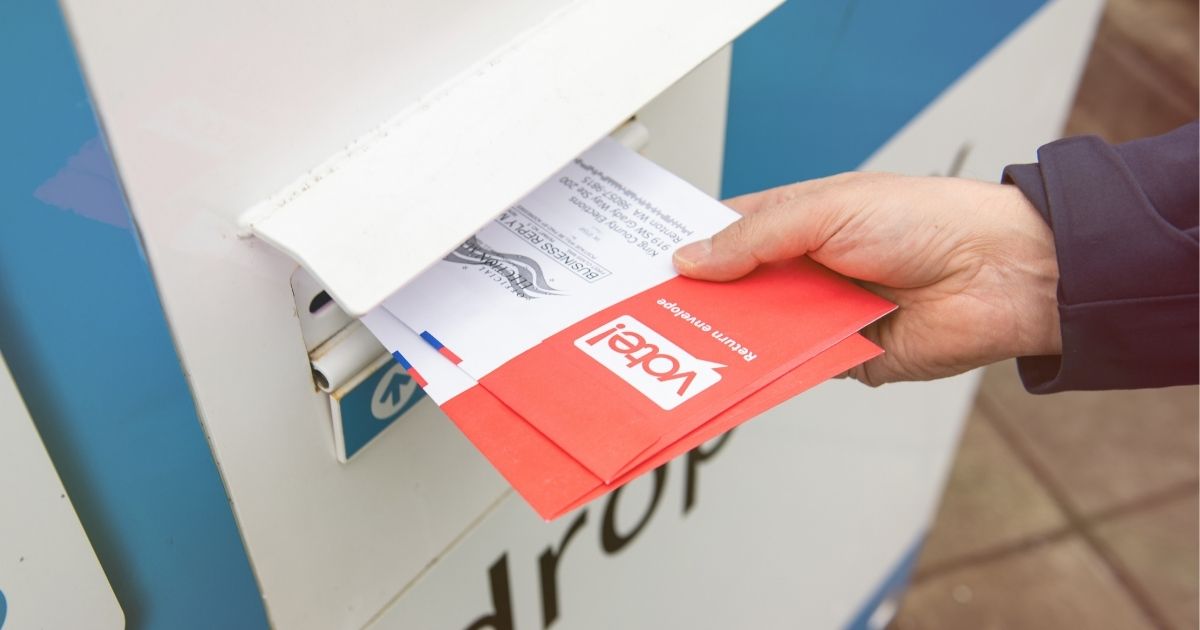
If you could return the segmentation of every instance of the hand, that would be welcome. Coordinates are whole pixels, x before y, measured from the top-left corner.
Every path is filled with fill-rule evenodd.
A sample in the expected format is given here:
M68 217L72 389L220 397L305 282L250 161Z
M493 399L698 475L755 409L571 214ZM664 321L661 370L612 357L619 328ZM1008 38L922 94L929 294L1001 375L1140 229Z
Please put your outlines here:
M674 263L681 274L699 279L723 281L741 277L763 263L805 255L899 305L898 311L862 332L887 353L852 370L849 375L872 386L895 381L932 379L952 375L996 361L1017 356L1062 354L1056 295L1058 270L1052 233L1036 210L1016 187L956 178L916 177L869 173L850 173L776 188L731 199L726 204L745 216L710 239L687 245L675 253Z

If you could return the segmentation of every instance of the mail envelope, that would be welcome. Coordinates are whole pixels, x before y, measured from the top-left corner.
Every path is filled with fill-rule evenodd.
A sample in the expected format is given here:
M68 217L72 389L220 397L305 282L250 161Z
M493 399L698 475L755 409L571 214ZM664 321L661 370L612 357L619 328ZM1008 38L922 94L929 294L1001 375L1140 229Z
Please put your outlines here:
M654 452L607 484L500 400L457 370L450 361L385 312L375 312L363 320L390 347L400 348L397 357L463 433L540 516L551 520L617 488L817 384L881 354L882 350L856 333L843 339L664 447Z
M804 258L765 266L733 283L712 283L677 277L574 323L479 379L480 384L605 481L610 481L638 463L640 455L668 445L777 378L894 309L894 305Z

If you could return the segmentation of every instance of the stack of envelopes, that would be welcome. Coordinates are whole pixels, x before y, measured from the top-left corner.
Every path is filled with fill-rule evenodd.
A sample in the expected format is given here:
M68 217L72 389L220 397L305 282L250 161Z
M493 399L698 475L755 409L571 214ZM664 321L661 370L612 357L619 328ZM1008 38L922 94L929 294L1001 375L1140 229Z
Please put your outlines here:
M801 392L882 353L857 332L895 308L890 303L805 258L764 266L738 281L712 284L677 276L670 255L679 245L712 235L738 218L736 213L650 161L612 141L604 139L361 319L445 413L542 517L550 520L614 489Z

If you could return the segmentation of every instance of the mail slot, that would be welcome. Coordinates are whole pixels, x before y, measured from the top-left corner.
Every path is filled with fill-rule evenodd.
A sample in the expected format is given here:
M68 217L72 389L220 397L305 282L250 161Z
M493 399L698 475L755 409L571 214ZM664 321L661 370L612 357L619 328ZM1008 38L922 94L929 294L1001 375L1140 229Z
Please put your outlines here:
M296 306L296 312L305 346L309 351L314 383L319 390L329 395L334 453L338 460L345 463L377 437L411 407L417 393L408 388L397 386L388 391L388 377L381 384L376 377L384 373L408 383L412 378L404 367L389 364L390 354L364 326L336 303L325 288L301 267L293 272L290 282ZM626 121L609 136L631 150L643 150L650 138L649 128L635 116ZM376 396L374 406L346 405L365 396ZM383 407L394 411L379 412L378 395L390 396L392 400ZM350 393L361 387L383 387L377 391ZM357 439L347 440L348 431L359 435Z
M770 0L522 0L502 3L426 2L158 3L62 0L62 10L37 23L64 43L37 58L78 58L59 115L104 131L29 187L48 208L36 221L119 230L138 272L152 278L140 298L154 310L162 345L146 372L179 371L178 388L130 382L107 399L150 410L169 394L201 423L190 427L205 457L174 460L134 434L115 441L122 466L94 466L86 456L66 467L49 444L76 504L97 511L80 517L131 625L327 628L882 627L905 580L930 518L977 375L869 390L848 382L825 384L638 477L628 485L546 522L525 503L358 320L598 141L611 136L714 198L837 170L859 168L923 174L955 172L988 180L1057 134L1082 62L1100 1L1053 0L991 10L964 9L955 27L975 42L935 41L937 54L910 55L899 33L933 18L888 7L805 2ZM164 479L186 466L206 466L207 483L161 489L161 502L132 501L117 472L145 458ZM112 172L116 215L67 196L73 172L94 179L97 164ZM165 534L150 529L170 508L183 524ZM115 316L105 323L137 338L146 327ZM92 287L97 281L79 268L63 289ZM4 582L0 557L0 589L11 612L23 606ZM30 129L73 129L49 113ZM34 370L6 355L18 383ZM221 545L186 547L224 530ZM50 274L31 257L21 264L31 274ZM88 404L114 432L125 425ZM0 40L0 51L25 54L17 42ZM81 351L76 340L46 364Z

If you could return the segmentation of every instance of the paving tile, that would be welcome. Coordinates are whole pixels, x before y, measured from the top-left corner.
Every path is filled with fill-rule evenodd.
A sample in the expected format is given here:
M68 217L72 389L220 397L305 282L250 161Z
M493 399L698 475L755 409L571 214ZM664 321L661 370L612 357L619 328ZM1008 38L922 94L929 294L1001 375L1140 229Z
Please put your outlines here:
M1197 117L1197 3L1192 0L1110 0L1082 77L1065 135L1096 133L1114 143L1164 133Z
M1196 629L1200 624L1198 592L1200 585L1198 577L1198 534L1198 502L1195 494L1184 498L1119 517L1095 527L1094 532L1115 554L1120 565L1128 572L1175 630Z
M940 564L1008 545L1066 527L1066 518L1032 474L1025 467L984 416L985 412L977 408L968 418L953 466L932 528L918 563L918 573Z
M892 625L892 630L1059 630L1067 628L1085 628L1089 630L1149 630L1153 627L1096 554L1077 536L936 576L915 584L910 588Z
M1192 88L1191 98L1196 99L1195 88L1197 83L1198 53L1200 49L1200 38L1196 26L1199 14L1196 0L1109 0L1106 7L1105 24L1116 43L1133 48L1159 71Z
M1167 89L1155 81L1153 72L1148 72L1144 66L1120 51L1101 46L1095 49L1086 67L1063 136L1095 134L1110 142L1117 143L1161 134L1187 123L1196 117L1196 109L1189 99L1180 97L1177 89Z
M986 369L979 396L995 419L1014 433L1056 485L1065 491L1069 504L1086 516L1195 480L1200 460L1198 449L1198 390L1195 386L1152 390L1101 392L1073 392L1039 396L1027 395L1020 383L1014 364L1009 361Z

